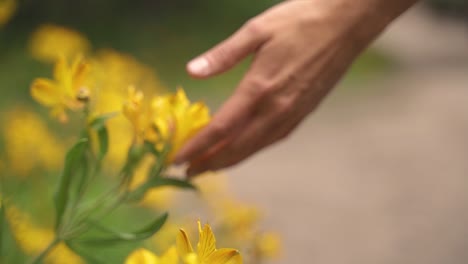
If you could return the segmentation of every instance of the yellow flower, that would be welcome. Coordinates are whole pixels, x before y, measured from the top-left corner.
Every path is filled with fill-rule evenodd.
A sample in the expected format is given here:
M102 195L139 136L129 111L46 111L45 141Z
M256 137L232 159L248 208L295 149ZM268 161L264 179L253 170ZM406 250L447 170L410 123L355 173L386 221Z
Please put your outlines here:
M63 122L67 121L66 109L76 110L81 108L85 105L83 102L89 99L90 93L89 88L85 86L87 76L89 72L89 66L81 56L77 56L70 65L63 55L57 62L54 69L54 80L39 78L33 81L31 88L31 95L35 100L44 105L51 108L51 114Z
M17 8L17 1L15 0L0 0L0 27L7 23L13 15L15 12Z
M140 62L133 57L132 56L111 50L101 50L93 57L92 64L102 96L99 94L99 105L96 107L100 107L103 105L102 100L107 107L112 107L115 109L105 109L106 112L120 110L122 101L124 100L127 94L127 88L130 86L138 87L144 93L159 93L166 90L156 74L156 71L150 67ZM122 98L120 102L107 102L107 93L114 93Z
M210 116L208 107L202 103L190 103L183 89L178 89L176 93L163 96L157 96L152 99L149 107L147 106L142 93L130 87L129 92L128 100L123 109L124 114L132 124L134 128L137 141L147 140L155 143L158 148L165 143L170 143L171 150L166 161L170 162L182 145L209 122Z
M243 242L251 241L255 233L255 229L258 223L261 218L261 212L254 206L239 202L232 199L227 199L219 203L219 207L215 209L218 213L221 219L222 224L230 233L235 240Z
M128 89L128 98L127 102L123 105L123 113L131 123L134 129L134 132L137 139L144 139L146 131L148 131L149 121L150 118L148 113L146 104L144 102L144 95L141 91L137 90L132 85Z
M202 230L202 227L200 221L198 221L199 237L199 241L197 247L197 252L194 251L186 233L182 228L177 238L177 249L185 264L242 264L242 258L239 252L235 249L221 248L223 249L216 249L216 240L210 226L207 223Z
M149 251L145 249L138 249L132 252L126 259L125 264L178 264L178 258L177 251L175 247L171 247L160 257Z
M272 232L266 232L268 233L259 234L255 240L255 245L257 257L261 258L262 259L273 259L277 258L281 255L282 247L281 238L279 234Z
M90 48L90 45L87 39L79 33L73 30L59 26L50 24L47 24L40 27L33 34L30 41L29 46L31 53L36 59L47 62L54 62L62 58L71 59L80 54L86 54Z
M50 229L39 228L34 225L28 215L13 206L6 206L6 218L9 224L9 226L18 245L27 255L37 255L45 249L54 238L54 232ZM81 258L68 248L64 243L60 243L49 253L45 260L45 264L60 264L64 263L71 264L82 264L84 263Z
M166 90L156 74L156 71L150 67L141 63L132 56L112 50L102 50L92 57L90 61L92 69L92 78L94 86L99 89L93 90L93 100L90 101L90 108L97 114L101 114L122 111L122 105L128 101L129 95L128 86L136 86L140 90L147 94L154 93L159 93ZM115 167L116 164L121 165L127 159L127 151L133 139L134 132L131 125L122 114L110 120L107 124L109 131L113 131L109 136L109 151L107 157L110 165ZM144 102L148 109L150 103ZM134 93L139 93L133 88Z
M49 130L47 126L38 115L33 112L23 109L17 109L6 113L2 129L5 144L6 160L6 165L19 177L26 177L33 170L39 168L50 170L58 170L62 165L65 149L61 143Z
M151 105L151 110L154 117L152 125L157 128L163 138L164 141L169 141L171 144L171 151L167 161L171 161L179 149L202 128L210 121L210 116L208 107L204 104L200 102L191 104L182 88L179 88L175 94L158 97L154 98Z

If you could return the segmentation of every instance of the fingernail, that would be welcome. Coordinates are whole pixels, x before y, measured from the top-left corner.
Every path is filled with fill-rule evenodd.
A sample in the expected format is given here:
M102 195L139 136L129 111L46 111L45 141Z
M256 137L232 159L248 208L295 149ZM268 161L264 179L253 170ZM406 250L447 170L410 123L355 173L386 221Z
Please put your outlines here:
M208 60L207 59L203 57L199 57L194 59L188 63L188 69L190 73L198 75L207 75L210 73L209 64Z

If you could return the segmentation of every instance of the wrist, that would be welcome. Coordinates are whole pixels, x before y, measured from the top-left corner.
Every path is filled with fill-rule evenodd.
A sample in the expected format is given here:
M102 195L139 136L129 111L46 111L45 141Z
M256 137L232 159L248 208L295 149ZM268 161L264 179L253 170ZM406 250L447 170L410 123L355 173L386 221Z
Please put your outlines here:
M377 37L380 33L384 31L387 26L419 0L362 0L358 1L342 0L329 1L329 3L335 2L329 11L334 13L334 16L338 16L346 26L341 30L344 30L343 35L346 39L351 41L350 44L354 45L356 49L360 50L364 48Z
M361 1L355 1L354 5L360 5L357 7L358 11L359 20L358 18L356 26L358 30L367 31L371 36L373 38L383 31L388 25L396 19L419 0L365 0ZM350 1L345 0L346 2Z

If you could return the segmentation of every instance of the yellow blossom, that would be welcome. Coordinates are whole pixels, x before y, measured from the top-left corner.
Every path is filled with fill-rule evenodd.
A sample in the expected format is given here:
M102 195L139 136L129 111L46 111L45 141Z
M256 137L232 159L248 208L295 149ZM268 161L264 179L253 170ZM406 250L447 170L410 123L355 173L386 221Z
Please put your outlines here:
M255 233L255 229L261 217L261 214L258 209L254 206L239 202L232 199L227 199L220 202L216 210L220 216L222 225L229 230L232 235L234 239L243 242L252 240Z
M123 105L123 113L131 123L134 129L134 132L137 139L142 139L145 137L145 133L149 130L149 126L150 114L148 111L147 105L144 102L144 95L141 91L137 90L132 85L128 89L128 98L127 102Z
M108 49L98 51L90 60L92 71L91 78L97 89L93 89L93 100L90 101L90 107L94 113L98 115L113 112L120 112L124 103L128 102L129 94L128 87L136 87L145 93L159 93L166 90L159 79L154 69L140 62L132 56L113 50ZM107 122L108 130L114 132L109 135L109 150L107 159L112 166L125 162L127 151L133 139L134 131L124 116L120 115Z
M158 148L160 143L169 143L171 146L171 150L168 156L169 163L182 145L210 121L210 116L208 107L201 102L191 103L188 99L183 89L179 88L176 93L163 96L157 96L152 99L149 109L145 104L142 93L138 92L131 88L129 91L129 98L124 107L123 111L128 120L133 124L137 138L147 140L158 144Z
M157 97L154 98L151 104L151 110L154 117L152 125L155 126L163 138L164 141L169 141L171 144L171 151L167 160L171 161L179 149L202 128L210 121L210 116L208 107L204 104L200 102L194 103L190 103L183 89L179 88L175 94Z
M7 23L11 18L15 12L17 8L17 1L15 0L0 0L0 27Z
M98 96L99 105L95 106L98 108L105 107L104 111L108 112L113 111L120 110L122 101L125 100L127 93L127 87L132 86L138 87L144 93L160 93L166 90L159 79L154 69L140 62L132 56L112 50L99 50L92 60L92 63L96 79L100 89ZM120 97L120 100L114 101L107 100L109 93L115 93L114 97Z
M257 257L261 258L262 259L273 259L278 258L281 254L282 248L282 244L280 235L276 233L272 232L267 232L261 234L256 237L255 242L255 249Z
M21 177L25 177L33 170L37 168L42 168L48 170L56 170L60 168L62 164L65 151L63 146L49 130L47 126L37 114L24 109L17 109L6 113L5 119L3 120L4 126L2 126L5 144L6 160L6 164L15 174Z
M33 34L29 44L32 55L39 60L52 63L62 58L71 59L80 54L86 54L90 48L90 45L87 39L79 33L73 30L59 26L50 24L46 24L38 28Z
M181 229L179 234L177 237L177 249L185 264L242 264L242 258L239 252L235 249L224 248L220 249L216 249L216 240L209 224L207 224L202 228L200 221L198 221L199 237L199 241L197 245L197 252L194 251L187 235L185 231Z
M126 259L125 264L178 264L178 258L177 251L175 247L171 247L160 257L149 251L145 249L138 249L132 252Z
M85 62L82 56L77 56L70 65L63 55L57 62L54 69L54 80L43 78L39 78L33 81L31 88L31 95L35 100L44 105L51 108L51 114L63 122L67 121L66 109L76 110L82 108L84 105L84 101L89 100L89 87L86 87L86 78L89 72L89 66L87 62Z
M96 115L114 112L120 112L122 109L122 105L127 103L129 98L134 96L129 96L129 87L137 86L139 90L149 93L160 92L166 90L160 81L154 70L148 66L141 63L132 56L108 49L99 51L90 60L91 66L93 70L90 78L95 87L92 100L89 102L89 106ZM122 114L106 122L108 129L113 132L109 134L109 150L107 156L110 166L121 165L127 157L127 151L133 139L135 127L128 123L128 121ZM130 88L137 94L142 94L133 88ZM146 106L150 104L145 102Z
M6 217L14 238L21 249L28 255L36 255L42 252L50 243L54 238L54 234L53 230L36 227L32 222L29 216L12 205L8 205L6 208ZM60 264L64 263L71 264L82 264L84 263L81 258L72 251L64 244L60 243L49 253L45 260L45 264Z

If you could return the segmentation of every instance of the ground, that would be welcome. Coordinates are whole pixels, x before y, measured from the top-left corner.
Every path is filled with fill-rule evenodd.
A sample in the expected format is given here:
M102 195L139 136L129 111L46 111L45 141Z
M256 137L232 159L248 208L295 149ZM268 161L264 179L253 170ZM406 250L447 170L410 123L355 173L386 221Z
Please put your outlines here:
M441 263L466 263L468 259L466 248L468 240L468 128L468 28L464 25L438 18L417 7L400 19L374 44L377 48L397 58L398 70L367 82L365 92L351 95L339 89L286 140L266 150L227 172L237 192L246 200L255 202L266 209L266 226L279 229L283 234L286 248L284 258L278 263L315 263L320 264L357 263L361 264L394 263L432 264Z

